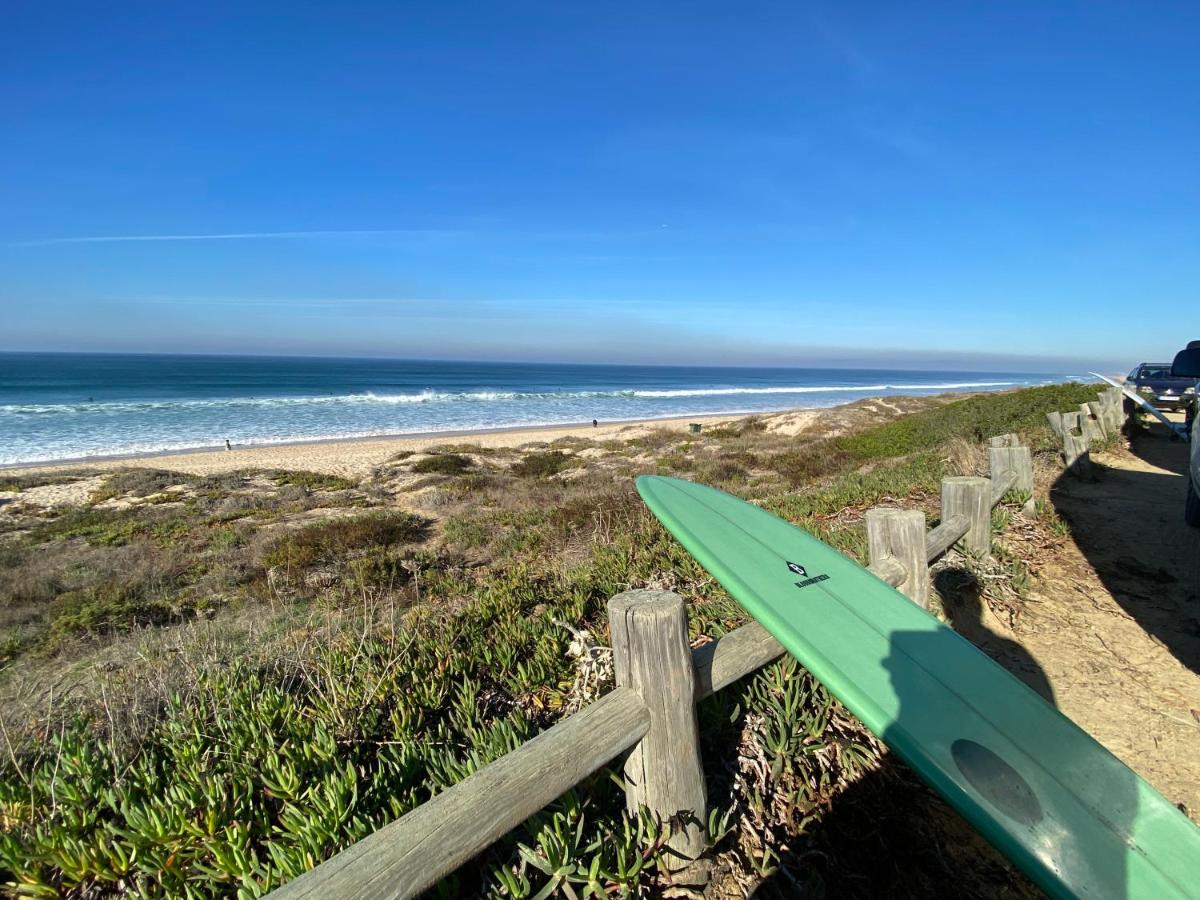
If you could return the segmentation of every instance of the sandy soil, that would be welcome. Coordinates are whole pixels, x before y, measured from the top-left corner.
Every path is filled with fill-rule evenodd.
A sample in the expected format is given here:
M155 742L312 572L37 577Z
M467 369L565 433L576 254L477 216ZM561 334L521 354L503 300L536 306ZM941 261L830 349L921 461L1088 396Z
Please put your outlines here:
M1071 528L1072 536L1047 552L1021 552L1034 570L1033 592L1014 631L991 621L984 635L967 634L1005 666L1045 694L1068 716L1200 823L1200 531L1183 524L1184 477L1188 445L1169 441L1160 425L1150 431L1136 436L1128 449L1093 456L1097 480L1088 483L1061 476L1050 485L1050 500Z
M45 485L27 488L20 492L0 491L0 506L7 502L18 501L23 504L48 508L67 506L79 506L87 503L92 493L106 481L108 476L99 474L92 477L88 477L64 483Z
M294 470L300 469L350 477L362 477L401 451L414 451L451 444L469 444L492 448L514 447L572 436L595 440L630 439L659 428L685 432L692 422L707 428L746 417L723 415L623 423L530 428L428 436L336 440L201 451L77 462L5 469L5 475L59 470L99 469L110 470L119 466L161 468L201 475L215 474L249 467ZM809 427L825 410L794 410L774 417L772 430L793 435Z

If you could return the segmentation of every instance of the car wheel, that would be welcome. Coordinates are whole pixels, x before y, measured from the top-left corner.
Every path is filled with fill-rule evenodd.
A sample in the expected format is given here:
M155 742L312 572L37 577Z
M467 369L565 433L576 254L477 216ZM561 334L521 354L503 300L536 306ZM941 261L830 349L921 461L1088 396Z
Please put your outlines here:
M1187 484L1187 491L1185 505L1185 521L1189 526L1196 527L1200 527L1200 498L1190 477Z

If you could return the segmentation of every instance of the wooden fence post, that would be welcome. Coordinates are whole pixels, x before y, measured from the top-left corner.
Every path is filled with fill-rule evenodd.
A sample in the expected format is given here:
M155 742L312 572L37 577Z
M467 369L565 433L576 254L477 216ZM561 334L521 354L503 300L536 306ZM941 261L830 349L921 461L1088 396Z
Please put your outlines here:
M1098 442L1103 439L1104 435L1098 424L1091 414L1091 409L1088 403L1082 403L1079 408L1079 421L1081 434L1089 448L1093 442Z
M1081 436L1065 433L1064 438L1064 455L1066 468L1069 473L1084 480L1089 480L1092 476L1092 471L1089 451L1086 439Z
M941 514L944 521L954 516L965 516L970 524L961 542L968 553L985 560L990 556L991 530L990 479L977 476L956 476L943 478L941 488Z
M1109 390L1097 393L1098 400L1096 407L1098 411L1097 415L1102 421L1106 434L1110 436L1116 435L1119 430L1119 424L1115 417L1111 401L1111 395Z
M1061 438L1064 432L1063 414L1056 412L1049 412L1046 417L1052 430L1057 436Z
M1031 515L1034 511L1034 475L1030 448L1017 445L1003 446L992 445L988 449L990 475L993 480L1003 477L1008 473L1014 473L1015 479L1012 489L1026 493L1028 497L1023 506L1023 512Z
M925 514L920 510L905 510L889 508L871 508L865 514L869 562L871 566L881 566L889 559L900 565L905 573L905 578L896 588L924 609L928 609L930 589L925 534Z
M629 687L641 696L650 713L650 727L644 739L632 749L625 766L627 812L636 816L642 804L673 828L668 845L676 854L667 865L674 870L686 868L706 851L706 789L700 752L695 702L695 680L684 599L672 592L634 589L611 598L608 607L617 687Z
M1127 417L1125 409L1125 399L1123 391L1118 388L1109 388L1107 392L1109 404L1114 425L1114 433L1119 434L1125 426Z

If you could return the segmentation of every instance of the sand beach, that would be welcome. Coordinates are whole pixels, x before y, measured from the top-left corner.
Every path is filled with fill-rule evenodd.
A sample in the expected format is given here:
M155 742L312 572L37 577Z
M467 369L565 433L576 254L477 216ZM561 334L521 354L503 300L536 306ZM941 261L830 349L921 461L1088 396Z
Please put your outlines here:
M709 428L746 418L742 415L721 415L604 423L594 427L590 422L568 425L414 435L340 439L222 448L201 448L189 451L116 457L96 457L37 465L7 467L0 470L14 475L70 469L110 470L116 467L159 468L203 476L251 468L310 471L353 478L363 476L400 453L466 443L487 448L513 448L552 442L570 436L600 441L633 439L658 428L685 433L693 423ZM769 414L771 430L783 434L795 434L809 427L831 409L799 409ZM892 405L886 399L871 402Z

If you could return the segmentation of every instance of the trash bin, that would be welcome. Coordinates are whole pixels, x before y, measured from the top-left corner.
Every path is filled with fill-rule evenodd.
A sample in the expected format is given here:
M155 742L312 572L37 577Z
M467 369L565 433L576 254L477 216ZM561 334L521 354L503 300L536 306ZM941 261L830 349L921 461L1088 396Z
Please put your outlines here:
M699 423L689 423L689 429L690 433L695 434L700 434L703 426Z

